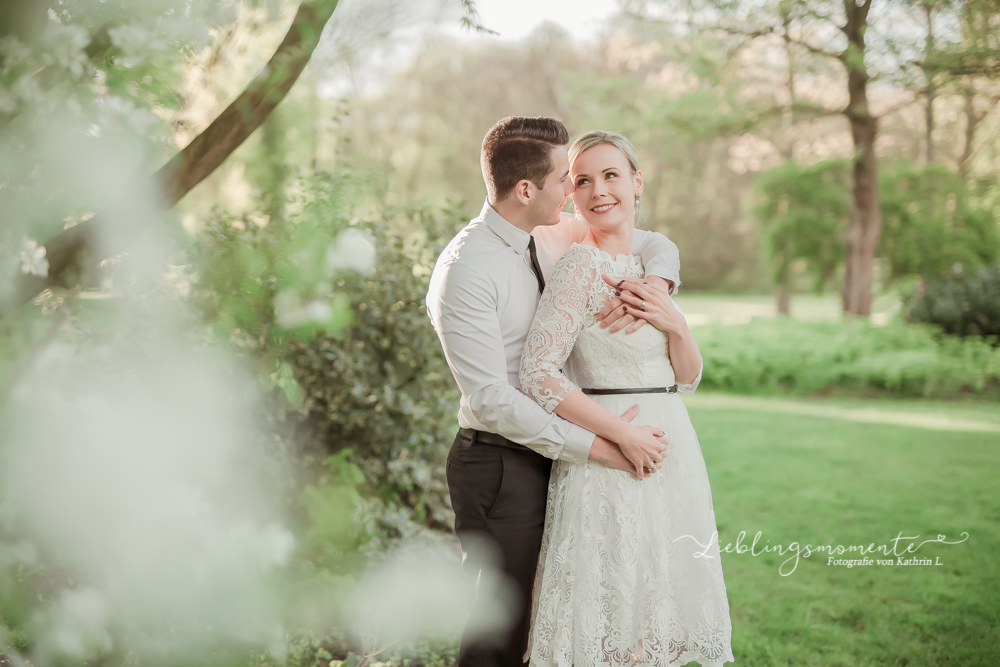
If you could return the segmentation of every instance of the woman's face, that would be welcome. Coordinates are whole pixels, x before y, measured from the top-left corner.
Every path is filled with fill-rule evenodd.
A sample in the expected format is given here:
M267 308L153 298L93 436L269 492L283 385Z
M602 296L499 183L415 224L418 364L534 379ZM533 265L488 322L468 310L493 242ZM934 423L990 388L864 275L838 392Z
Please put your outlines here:
M576 209L592 228L603 230L614 229L625 224L634 226L635 198L643 191L641 172L632 173L628 159L618 148L610 144L599 144L579 154L571 167L571 174L575 188L572 197Z

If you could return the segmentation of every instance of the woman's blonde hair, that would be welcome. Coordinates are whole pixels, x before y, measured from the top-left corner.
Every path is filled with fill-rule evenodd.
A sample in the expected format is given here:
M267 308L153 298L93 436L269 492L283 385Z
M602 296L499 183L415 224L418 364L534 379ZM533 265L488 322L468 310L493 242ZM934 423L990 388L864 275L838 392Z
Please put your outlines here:
M639 171L638 160L634 146L627 137L620 133L600 130L595 129L587 132L576 138L568 150L568 159L571 166L580 154L591 148L603 144L609 144L620 150L628 160L633 176ZM635 197L635 224L637 225L639 220L640 196Z

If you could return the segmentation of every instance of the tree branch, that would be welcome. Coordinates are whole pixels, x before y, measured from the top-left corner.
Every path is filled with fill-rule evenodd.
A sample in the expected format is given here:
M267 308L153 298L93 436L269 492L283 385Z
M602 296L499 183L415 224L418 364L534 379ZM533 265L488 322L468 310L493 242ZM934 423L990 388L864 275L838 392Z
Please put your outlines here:
M872 114L876 119L881 120L913 104L918 101L919 96L926 93L926 89L921 89L923 90L914 91L914 96L907 100L900 102L889 107L878 114Z
M153 176L147 184L159 209L168 210L216 169L257 129L284 98L302 73L318 43L324 27L337 7L338 0L304 0L299 7L287 33L270 60L245 89L209 126ZM70 279L95 265L102 258L94 256L99 227L102 239L100 250L105 256L120 252L130 240L142 232L148 222L148 212L136 215L119 207L101 214L60 233L45 243L49 265L48 277L20 275L11 303L0 308L0 318L11 307L21 306L44 288L65 286Z
M773 26L764 26L753 30L749 30L719 25L712 25L710 26L702 26L703 29L710 30L719 30L728 34L753 39L768 35L781 35ZM836 59L840 59L843 55L843 52L835 51L829 51L820 47L815 46L805 41L787 36L788 42L802 47L808 51L814 54Z
M790 43L797 45L816 55L819 55L839 60L843 57L844 53L843 51L829 51L820 47L814 46L805 41L793 38L789 38Z

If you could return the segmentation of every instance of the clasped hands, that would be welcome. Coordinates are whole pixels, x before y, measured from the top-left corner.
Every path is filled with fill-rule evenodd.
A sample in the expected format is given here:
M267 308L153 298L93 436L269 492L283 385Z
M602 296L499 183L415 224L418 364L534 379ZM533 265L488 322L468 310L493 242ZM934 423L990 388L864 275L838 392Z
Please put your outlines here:
M592 448L590 457L609 467L631 473L640 480L661 468L666 456L666 451L669 440L663 431L655 427L646 425L640 426L633 425L628 437L624 438L618 444L600 436L596 436ZM624 421L631 423L639 413L640 406L635 404L619 417Z
M609 328L609 333L613 334L625 328L628 335L637 331L648 322L663 332L676 332L686 325L686 321L673 305L670 294L674 285L665 279L654 276L639 279L621 278L603 274L604 281L615 289L615 295L597 316L602 328ZM611 467L631 472L639 479L660 469L665 458L668 441L664 433L653 426L637 427L637 442L625 444L621 448L605 440L607 447L601 447L603 463ZM639 406L635 405L620 417L630 423L639 412Z
M615 289L615 295L597 316L601 328L609 328L609 333L613 334L625 328L627 335L637 331L648 322L664 333L680 331L686 324L684 318L673 305L670 295L672 283L665 279L655 276L643 278L621 278L603 274L604 281Z

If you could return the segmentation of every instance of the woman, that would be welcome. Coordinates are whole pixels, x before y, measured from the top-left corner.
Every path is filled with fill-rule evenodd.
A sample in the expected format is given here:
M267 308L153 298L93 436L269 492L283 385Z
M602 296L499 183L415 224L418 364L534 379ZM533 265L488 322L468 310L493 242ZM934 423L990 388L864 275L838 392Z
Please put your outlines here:
M569 150L575 207L590 226L590 235L559 258L545 289L523 351L520 386L544 408L616 442L627 442L626 431L642 423L664 430L670 441L663 464L641 451L623 451L636 467L636 476L591 462L577 465L555 460L551 473L545 530L534 588L530 639L525 657L534 666L583 667L649 665L667 667L695 661L707 666L733 662L729 608L720 560L711 492L703 455L684 404L676 392L693 393L701 379L702 359L683 316L670 297L644 283L640 259L631 255L632 235L642 181L632 144L621 134L593 130L577 139ZM601 275L626 276L623 286L639 297L619 292L629 312L652 323L631 334L621 331L611 335L595 319L615 292ZM632 425L617 416L636 402L642 409Z

